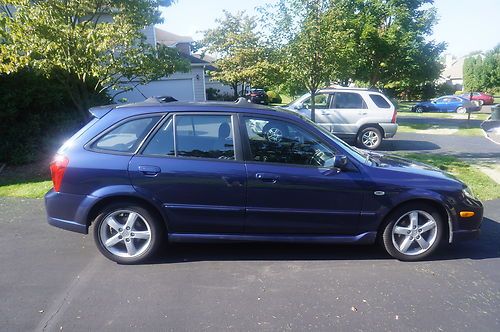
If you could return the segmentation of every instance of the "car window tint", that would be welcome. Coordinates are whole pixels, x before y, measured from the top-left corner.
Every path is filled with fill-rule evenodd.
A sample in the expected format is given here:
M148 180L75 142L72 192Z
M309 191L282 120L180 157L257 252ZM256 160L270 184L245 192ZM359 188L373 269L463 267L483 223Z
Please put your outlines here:
M370 94L369 96L376 105L377 107L384 108L390 108L390 104L387 102L385 98L380 95L374 94Z
M334 97L333 108L342 109L361 109L366 108L366 104L364 102L362 98L358 93L344 92L336 92Z
M212 158L223 159L234 159L234 144L233 140L231 116L227 115L178 115L175 117L176 149L176 156Z
M316 94L315 97L315 108L318 109L328 109L329 107L331 96L328 94ZM311 103L311 97L308 97L308 98L304 100L303 104L308 108L310 107Z
M160 116L156 116L152 117L145 117L128 121L113 129L98 139L92 146L94 149L118 152L131 152L135 151L140 143L157 122L160 118Z
M166 123L164 123L151 139L144 150L142 154L149 155L175 156L174 142L173 131L173 118L169 118Z
M251 153L251 160L260 162L279 163L300 165L323 166L328 165L328 161L334 156L334 152L323 143L304 130L293 124L283 121L252 117L253 118L245 118L245 122Z

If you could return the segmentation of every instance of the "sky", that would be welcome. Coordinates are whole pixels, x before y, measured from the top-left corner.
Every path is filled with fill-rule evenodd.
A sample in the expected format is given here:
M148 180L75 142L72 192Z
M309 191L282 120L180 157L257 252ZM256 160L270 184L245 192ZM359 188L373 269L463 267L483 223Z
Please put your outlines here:
M459 57L478 50L485 51L491 49L500 42L500 26L498 22L500 18L500 0L435 0L434 4L437 9L439 20L438 24L434 27L433 39L439 42L443 41L449 44L445 52ZM162 9L163 24L158 27L173 33L192 37L196 40L202 37L201 31L209 29L216 25L215 20L221 17L224 9L230 12L244 11L252 15L257 15L255 8L276 1L273 0L177 0L173 5Z

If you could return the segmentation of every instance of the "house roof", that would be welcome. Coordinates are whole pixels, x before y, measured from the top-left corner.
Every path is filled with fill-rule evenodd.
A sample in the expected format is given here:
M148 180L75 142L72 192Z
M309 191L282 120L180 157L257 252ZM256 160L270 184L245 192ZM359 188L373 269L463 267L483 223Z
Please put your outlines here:
M158 43L168 46L172 47L175 46L180 43L190 43L194 42L193 38L189 36L181 36L155 27L156 41Z

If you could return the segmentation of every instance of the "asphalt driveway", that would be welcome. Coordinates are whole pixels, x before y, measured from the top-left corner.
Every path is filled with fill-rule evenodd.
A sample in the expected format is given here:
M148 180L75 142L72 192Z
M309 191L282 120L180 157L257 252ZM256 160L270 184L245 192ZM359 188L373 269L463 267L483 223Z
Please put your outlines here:
M461 243L442 250L432 261L416 263L402 263L389 258L380 248L369 246L268 245L258 244L232 245L184 245L167 248L156 261L146 265L120 266L102 257L95 248L91 237L56 229L46 224L42 200L28 200L0 198L0 260L2 264L0 276L0 325L4 331L45 330L49 331L126 330L141 328L147 330L300 330L456 330L491 331L500 329L500 200L486 202L486 215L481 240Z

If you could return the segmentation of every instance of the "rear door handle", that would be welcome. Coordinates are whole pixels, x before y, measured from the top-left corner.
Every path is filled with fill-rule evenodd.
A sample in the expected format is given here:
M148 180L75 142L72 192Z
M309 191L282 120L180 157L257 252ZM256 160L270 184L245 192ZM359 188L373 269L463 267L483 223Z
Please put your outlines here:
M256 179L257 179L263 182L274 183L276 183L279 179L279 175L274 174L270 173L256 173Z
M147 165L140 165L142 166L138 166L138 170L146 176L154 177L155 176L161 172L161 171L160 167Z

